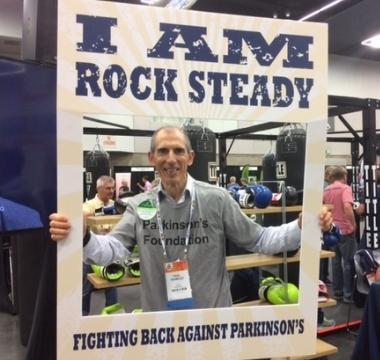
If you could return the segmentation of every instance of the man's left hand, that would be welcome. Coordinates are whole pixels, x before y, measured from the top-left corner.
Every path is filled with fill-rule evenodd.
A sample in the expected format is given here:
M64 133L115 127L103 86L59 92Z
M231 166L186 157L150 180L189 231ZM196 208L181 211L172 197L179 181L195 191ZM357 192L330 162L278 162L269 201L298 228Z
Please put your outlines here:
M333 220L331 212L326 206L322 206L322 208L319 215L319 224L322 231L322 232L326 232L330 230L333 223Z

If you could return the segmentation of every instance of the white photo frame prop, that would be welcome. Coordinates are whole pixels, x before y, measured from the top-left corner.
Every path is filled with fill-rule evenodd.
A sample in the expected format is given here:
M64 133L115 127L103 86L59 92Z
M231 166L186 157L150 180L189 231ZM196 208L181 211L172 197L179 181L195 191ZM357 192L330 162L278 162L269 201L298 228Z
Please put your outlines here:
M176 358L199 359L234 359L305 355L315 353L316 343L317 294L320 242L318 215L321 206L327 113L327 26L323 24L267 19L85 0L59 0L58 19L58 211L70 215L72 230L69 238L58 245L58 277L57 358L62 359ZM227 120L251 120L252 124L269 122L307 123L306 161L300 270L300 299L297 305L227 308L85 317L81 317L82 225L82 117L84 113L118 114ZM207 339L201 335L206 328L214 332ZM217 84L223 84L219 93Z

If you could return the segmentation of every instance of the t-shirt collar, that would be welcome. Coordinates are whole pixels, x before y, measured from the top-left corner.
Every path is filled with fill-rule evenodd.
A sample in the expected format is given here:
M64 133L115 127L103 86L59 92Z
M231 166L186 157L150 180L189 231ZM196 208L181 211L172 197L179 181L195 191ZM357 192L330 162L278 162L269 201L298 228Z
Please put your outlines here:
M187 180L185 188L180 198L177 202L177 204L179 204L185 201L187 194L190 198L194 196L194 180L188 173L187 175ZM158 186L158 192L161 198L164 197L170 198L174 201L166 192L162 187L161 181Z

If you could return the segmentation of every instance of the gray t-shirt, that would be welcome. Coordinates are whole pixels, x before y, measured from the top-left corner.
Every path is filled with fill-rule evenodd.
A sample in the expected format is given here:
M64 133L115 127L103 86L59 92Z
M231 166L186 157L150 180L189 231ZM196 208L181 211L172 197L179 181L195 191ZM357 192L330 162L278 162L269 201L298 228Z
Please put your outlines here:
M186 231L189 221L191 200L194 196L194 204L188 250L189 273L195 308L229 307L232 303L229 279L225 265L226 247L226 239L251 252L270 254L297 249L300 244L300 231L296 221L277 227L261 227L242 213L239 206L225 189L195 180L189 177L190 189L185 191L184 201L178 204L166 196L159 187L129 199L127 208L122 218L109 235L92 235L91 239L84 249L84 261L105 265L115 260L125 258L128 254L126 248L132 248L136 243L139 247L142 286L141 297L143 311L155 311L168 310L164 270L165 259L160 239L156 214L151 220L142 220L137 213L137 206L148 199L155 203L159 191L160 208L168 260L173 261L184 257Z

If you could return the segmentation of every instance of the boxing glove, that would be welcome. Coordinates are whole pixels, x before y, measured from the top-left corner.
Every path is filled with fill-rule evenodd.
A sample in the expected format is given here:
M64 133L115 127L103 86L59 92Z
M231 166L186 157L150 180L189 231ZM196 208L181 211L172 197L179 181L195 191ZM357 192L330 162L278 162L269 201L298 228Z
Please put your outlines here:
M253 205L258 208L262 209L267 207L271 204L272 198L272 191L267 187L263 185L259 185L255 184L255 185L248 186L252 194L253 198Z
M101 277L109 281L116 281L122 278L125 274L125 269L123 265L117 262L106 265L108 266L91 265L91 267L94 273L100 277Z
M130 276L136 277L140 277L141 275L140 271L140 267L139 250L137 244L133 249L132 253L130 255L124 262L125 267L127 272Z
M291 304L298 303L299 292L297 286L291 283L285 283L279 278L275 278L271 277L263 280L259 289L259 298L267 301L275 305L287 304Z
M330 230L326 232L323 232L323 241L324 245L328 247L332 247L336 246L340 239L341 235L341 234L340 230L338 226L334 224L332 224Z

